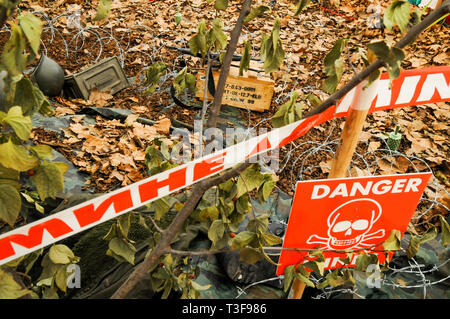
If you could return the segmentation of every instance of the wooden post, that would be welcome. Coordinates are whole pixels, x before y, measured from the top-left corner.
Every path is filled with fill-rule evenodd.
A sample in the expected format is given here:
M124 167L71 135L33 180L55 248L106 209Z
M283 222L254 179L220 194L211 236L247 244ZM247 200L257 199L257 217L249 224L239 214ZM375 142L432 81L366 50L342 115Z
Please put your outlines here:
M361 132L371 105L377 90L379 81L375 80L370 86L363 90L363 86L367 85L367 81L364 81L356 86L352 103L347 115L345 125L341 137L340 145L338 147L336 155L332 163L332 166L328 178L343 178L347 176L349 166L355 150ZM305 288L306 284L294 277L290 299L301 299Z

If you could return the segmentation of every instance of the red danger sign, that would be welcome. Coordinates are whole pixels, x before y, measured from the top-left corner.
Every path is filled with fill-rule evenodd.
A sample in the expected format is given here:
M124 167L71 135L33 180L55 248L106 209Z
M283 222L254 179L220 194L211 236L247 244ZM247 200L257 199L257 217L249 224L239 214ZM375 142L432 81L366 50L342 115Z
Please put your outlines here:
M298 182L283 244L283 248L298 249L312 249L317 248L336 251L370 249L381 250L381 245L389 236L391 231L395 229L404 233L415 211L419 201L432 173L416 173L410 174L377 176L306 181ZM307 251L283 250L280 257L277 275L283 275L285 267L306 261ZM347 256L342 253L334 252L324 252L325 262L325 269L332 269L345 266L340 259ZM384 263L384 254L378 253L380 263ZM353 259L348 267L354 266L357 254L355 253Z

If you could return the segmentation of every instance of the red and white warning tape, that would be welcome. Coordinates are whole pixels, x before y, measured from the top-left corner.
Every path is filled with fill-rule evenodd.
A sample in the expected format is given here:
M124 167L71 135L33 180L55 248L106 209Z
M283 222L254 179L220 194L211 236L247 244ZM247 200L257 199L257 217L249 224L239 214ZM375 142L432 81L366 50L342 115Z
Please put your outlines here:
M337 107L331 107L321 113L258 136L182 165L82 203L8 232L0 236L0 265L88 229L92 227L191 185L243 162L248 158L283 146L303 135L313 127L333 118L346 116L355 94L354 90L343 97ZM441 66L421 69L402 71L400 77L394 80L391 88L387 74L382 74L378 84L376 94L371 104L370 112L408 106L440 102L450 101L450 66Z

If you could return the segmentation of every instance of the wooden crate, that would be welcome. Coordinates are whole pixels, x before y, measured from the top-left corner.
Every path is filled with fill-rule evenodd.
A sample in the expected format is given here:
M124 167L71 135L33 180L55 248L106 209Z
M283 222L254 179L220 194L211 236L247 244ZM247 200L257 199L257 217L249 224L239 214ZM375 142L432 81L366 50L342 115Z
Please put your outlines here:
M265 111L269 109L274 92L274 81L267 78L258 77L252 74L248 77L244 76L232 75L233 73L237 75L235 68L232 67L226 82L222 104L255 111ZM204 70L198 72L197 77L197 87L198 89L196 95L202 101L204 96L205 72ZM214 80L217 87L220 72L213 72ZM214 98L208 93L208 100L212 100Z

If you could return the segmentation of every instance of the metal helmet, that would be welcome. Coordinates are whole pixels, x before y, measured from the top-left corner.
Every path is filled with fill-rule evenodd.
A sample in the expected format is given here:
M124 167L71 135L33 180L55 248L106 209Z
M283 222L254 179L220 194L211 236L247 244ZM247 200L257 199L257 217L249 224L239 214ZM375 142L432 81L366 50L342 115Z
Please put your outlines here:
M50 97L54 97L60 94L63 88L65 78L64 76L64 72L60 65L50 58L44 55L42 55L37 66L31 76L31 78L38 86L42 92L46 95Z

